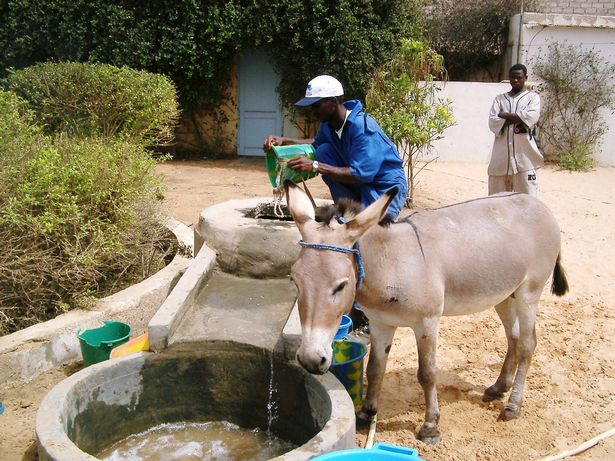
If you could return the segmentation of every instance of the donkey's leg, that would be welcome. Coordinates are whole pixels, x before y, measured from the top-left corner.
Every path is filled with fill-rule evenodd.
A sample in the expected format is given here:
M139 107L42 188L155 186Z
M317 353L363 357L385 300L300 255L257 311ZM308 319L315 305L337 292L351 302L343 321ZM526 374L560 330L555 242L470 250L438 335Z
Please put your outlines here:
M368 425L378 410L378 398L381 389L386 368L386 364L391 346L396 327L390 326L374 320L370 320L370 353L366 372L368 383L365 400L363 402L362 407L357 416L357 424L360 426Z
M519 416L523 398L524 386L534 350L537 344L535 328L535 320L540 292L536 293L529 293L524 290L516 290L514 304L516 304L518 318L519 332L519 337L517 341L516 353L518 365L511 393L508 402L500 414L499 419L505 421L517 418Z
M517 367L516 351L519 334L519 328L517 314L514 304L513 298L508 298L494 308L499 316L504 327L507 341L507 352L499 375L495 383L486 389L483 396L483 401L488 402L502 398L507 391L511 388Z
M425 421L418 434L418 439L428 444L434 444L440 441L440 433L437 425L439 420L440 415L437 396L436 381L436 357L437 341L439 326L439 317L423 318L418 324L413 326L418 350L418 369L417 376L424 393L426 405L425 414Z

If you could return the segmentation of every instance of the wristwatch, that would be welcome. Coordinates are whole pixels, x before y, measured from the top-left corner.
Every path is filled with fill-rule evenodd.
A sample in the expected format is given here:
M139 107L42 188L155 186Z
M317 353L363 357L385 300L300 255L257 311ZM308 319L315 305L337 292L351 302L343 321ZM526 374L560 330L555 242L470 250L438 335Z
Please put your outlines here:
M312 164L312 171L314 172L318 172L319 165L318 161L314 160Z

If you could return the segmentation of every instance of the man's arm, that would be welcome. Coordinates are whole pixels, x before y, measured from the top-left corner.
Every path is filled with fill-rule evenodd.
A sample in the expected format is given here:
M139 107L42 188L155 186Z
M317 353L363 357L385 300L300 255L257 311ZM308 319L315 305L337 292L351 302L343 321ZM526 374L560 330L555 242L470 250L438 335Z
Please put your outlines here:
M530 93L530 98L527 104L515 112L519 118L524 124L530 128L532 128L538 121L540 113L540 96L536 93Z
M314 142L314 138L309 138L301 139L293 138L271 135L269 135L265 140L263 145L263 149L266 150L270 149L272 146L277 145L279 146L284 145L309 144L311 144Z
M530 98L528 103L514 113L508 112L501 112L497 115L501 118L505 119L508 123L519 124L523 124L528 127L531 128L537 123L540 112L540 98L538 94L534 93L530 93Z
M515 113L507 112L498 112L498 117L503 119L507 122L505 122L505 126L512 123L512 124L523 123L522 119Z
M356 184L362 183L362 182L353 176L349 167L338 167L324 163L318 162L317 172L330 178L338 182ZM291 159L287 162L287 166L295 171L306 172L314 172L314 161L306 157L297 156Z
M506 120L500 117L499 114L502 113L499 101L499 97L496 97L494 100L490 110L489 117L489 129L496 135L500 135L502 131L506 125Z

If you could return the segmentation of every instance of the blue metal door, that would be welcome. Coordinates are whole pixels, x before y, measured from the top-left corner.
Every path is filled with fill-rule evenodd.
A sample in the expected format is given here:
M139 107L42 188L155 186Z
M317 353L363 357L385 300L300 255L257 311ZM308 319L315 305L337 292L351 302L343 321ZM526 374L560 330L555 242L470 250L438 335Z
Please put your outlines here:
M263 155L262 144L268 134L282 135L282 115L276 90L278 82L278 77L274 69L271 57L262 51L253 50L245 52L240 58L239 69L239 100L238 155Z

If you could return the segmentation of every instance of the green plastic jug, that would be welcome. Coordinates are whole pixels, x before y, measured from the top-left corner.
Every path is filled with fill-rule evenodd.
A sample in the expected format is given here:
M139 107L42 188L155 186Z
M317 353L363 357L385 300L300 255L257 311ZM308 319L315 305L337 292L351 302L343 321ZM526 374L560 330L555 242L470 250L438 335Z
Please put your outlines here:
M266 151L265 161L268 174L270 181L274 188L281 186L286 179L297 182L315 177L318 174L315 172L297 172L285 166L285 162L290 159L297 156L304 156L310 159L315 159L315 149L313 145L309 144L297 144L299 145L275 146Z

